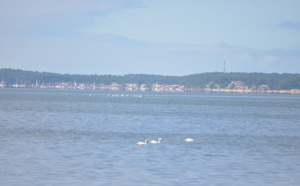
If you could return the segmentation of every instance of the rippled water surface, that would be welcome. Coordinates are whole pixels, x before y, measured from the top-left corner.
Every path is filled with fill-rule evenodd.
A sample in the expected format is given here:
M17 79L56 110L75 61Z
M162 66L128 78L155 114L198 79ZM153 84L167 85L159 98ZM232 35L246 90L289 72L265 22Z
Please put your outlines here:
M300 185L300 95L258 94L224 94L188 93L114 92L63 90L0 89L0 185L140 185L275 185ZM149 144L145 146L136 146L135 142L163 137L161 144ZM194 142L188 143L183 140L188 137L194 138Z

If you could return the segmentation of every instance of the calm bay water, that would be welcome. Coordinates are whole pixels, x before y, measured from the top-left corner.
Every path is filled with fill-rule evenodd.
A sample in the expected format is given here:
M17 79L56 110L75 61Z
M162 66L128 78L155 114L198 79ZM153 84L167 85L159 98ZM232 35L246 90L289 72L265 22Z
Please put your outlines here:
M140 185L275 185L300 185L300 95L242 94L170 93L112 92L64 90L0 89L0 185ZM163 137L161 144L149 144L145 146L136 146L135 142ZM194 142L188 143L183 140L188 137L195 138Z

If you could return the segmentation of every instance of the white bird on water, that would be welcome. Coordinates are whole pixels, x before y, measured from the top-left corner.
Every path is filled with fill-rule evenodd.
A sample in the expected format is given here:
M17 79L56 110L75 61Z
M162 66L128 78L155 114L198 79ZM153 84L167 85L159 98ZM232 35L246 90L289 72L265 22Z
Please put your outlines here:
M137 142L136 145L147 145L148 138L147 140L146 138L145 142Z
M148 142L150 143L154 143L152 144L161 143L159 142L163 139L162 138L158 138L157 142L156 140L152 140Z
M188 142L193 142L195 140L191 138L186 138L185 141Z

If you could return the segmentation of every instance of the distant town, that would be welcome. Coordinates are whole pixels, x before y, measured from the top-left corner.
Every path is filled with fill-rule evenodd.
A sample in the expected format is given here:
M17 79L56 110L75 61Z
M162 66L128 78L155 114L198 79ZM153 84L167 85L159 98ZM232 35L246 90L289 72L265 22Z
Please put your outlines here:
M123 84L113 83L109 85L93 83L92 84L86 83L77 83L75 80L73 83L69 82L46 83L39 84L37 81L36 84L17 84L7 85L3 80L0 85L0 88L28 88L49 89L69 89L90 90L105 90L120 91L124 90L125 91L145 91L166 92L182 92L186 91L184 85L164 85L154 84L150 86L146 84L141 84L141 85L133 83L129 83Z
M90 90L100 90L123 91L143 91L166 92L225 92L230 93L228 92L235 93L272 93L295 94L300 94L300 89L282 90L272 90L266 85L254 86L248 87L244 82L240 81L233 81L226 87L222 88L218 85L214 85L213 82L209 82L206 86L206 88L199 88L191 86L187 88L183 85L172 85L150 84L152 85L131 83L122 84L114 83L107 85L103 84L91 83L92 84L86 83L77 83L75 79L74 82L67 82L45 83L39 83L37 80L35 84L17 84L7 85L3 79L0 84L0 88L22 88L45 89L67 89Z

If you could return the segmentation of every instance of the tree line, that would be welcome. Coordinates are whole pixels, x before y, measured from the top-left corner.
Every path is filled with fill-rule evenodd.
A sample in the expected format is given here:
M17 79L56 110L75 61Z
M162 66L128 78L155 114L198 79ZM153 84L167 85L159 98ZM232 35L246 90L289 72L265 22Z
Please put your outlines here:
M20 84L35 84L37 80L40 83L70 82L74 82L75 79L77 83L95 83L108 85L112 83L125 84L125 83L148 84L153 84L155 83L164 85L183 85L188 88L190 87L197 88L205 88L207 84L213 85L217 85L220 87L225 87L233 81L241 81L245 83L250 87L253 86L268 85L270 89L280 89L284 90L295 89L300 89L300 74L295 74L285 73L281 74L277 73L254 73L232 72L228 73L216 72L211 72L194 74L183 76L166 76L162 75L140 74L114 75L99 75L95 74L91 75L67 74L62 74L46 72L27 71L16 69L3 68L5 69L0 69L0 81L4 81L7 85Z

